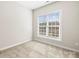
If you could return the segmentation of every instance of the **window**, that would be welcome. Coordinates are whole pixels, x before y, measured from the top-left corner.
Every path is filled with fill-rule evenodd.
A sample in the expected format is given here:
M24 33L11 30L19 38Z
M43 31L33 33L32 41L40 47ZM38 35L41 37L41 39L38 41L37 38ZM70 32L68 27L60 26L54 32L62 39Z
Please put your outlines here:
M38 27L38 34L39 36L51 38L60 39L60 32L61 34L60 29L60 11L55 11L49 14L45 15L43 15L39 16Z
M40 19L39 22L39 34L42 35L46 35L46 24L47 26L46 20L46 16L40 16L39 19Z

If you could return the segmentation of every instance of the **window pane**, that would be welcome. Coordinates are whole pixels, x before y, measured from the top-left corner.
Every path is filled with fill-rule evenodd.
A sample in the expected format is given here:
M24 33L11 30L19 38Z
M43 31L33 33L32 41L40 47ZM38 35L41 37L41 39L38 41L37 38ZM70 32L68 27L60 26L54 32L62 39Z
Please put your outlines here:
M49 25L48 23L49 27L49 31L48 35L52 37L59 37L59 12L55 12L48 15L49 19L48 17L48 21Z
M39 33L42 35L46 35L46 27L39 27Z
M56 27L56 34L55 32L57 38L59 35L59 27Z
M39 16L39 34L44 35L46 35L46 16L44 14L43 16Z
M59 25L59 21L56 21L55 24L58 25Z
M53 37L54 38L59 37L59 24L60 26L59 19L59 11L56 11L47 15L45 15L39 16L39 33L40 35L44 35L49 37Z
M54 12L50 14L48 14L48 18L50 18L48 20L49 22L54 21L52 22L59 21L59 12L57 11L58 12Z
M46 15L42 16L39 16L39 23L43 23L46 22Z

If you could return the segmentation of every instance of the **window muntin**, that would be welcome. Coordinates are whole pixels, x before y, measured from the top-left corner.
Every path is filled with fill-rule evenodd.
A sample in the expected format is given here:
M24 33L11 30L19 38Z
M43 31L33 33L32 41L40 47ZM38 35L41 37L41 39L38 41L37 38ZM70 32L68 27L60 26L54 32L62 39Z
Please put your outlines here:
M39 19L39 34L42 35L46 35L46 16L44 15L45 16L40 16Z
M39 28L39 33L37 34L42 35L46 37L55 38L59 38L60 36L60 17L59 19L60 15L60 12L58 11L56 11L51 13L47 15L45 15L39 16L39 25L38 30Z

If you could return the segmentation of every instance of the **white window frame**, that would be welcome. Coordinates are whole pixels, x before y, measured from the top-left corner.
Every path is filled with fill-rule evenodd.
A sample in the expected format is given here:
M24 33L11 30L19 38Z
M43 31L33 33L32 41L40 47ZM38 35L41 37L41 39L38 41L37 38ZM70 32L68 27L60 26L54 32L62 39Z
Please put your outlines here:
M37 21L37 36L43 38L55 40L60 41L62 41L62 21L61 17L62 15L62 11L61 10L57 10L55 11L59 11L60 15L59 16L59 37L58 38L56 37L57 38L50 37L48 36L48 32L47 31L49 31L48 26L48 20L47 23L46 34L47 35L40 35L39 32L39 16L41 15L38 16ZM55 12L54 10L53 12ZM51 13L52 13L52 12L51 11Z

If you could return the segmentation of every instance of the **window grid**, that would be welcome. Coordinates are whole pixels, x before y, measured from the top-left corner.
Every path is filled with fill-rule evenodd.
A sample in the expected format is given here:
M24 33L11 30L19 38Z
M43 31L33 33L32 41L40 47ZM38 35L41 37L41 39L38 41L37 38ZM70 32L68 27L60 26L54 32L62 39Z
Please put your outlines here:
M44 23L39 23L39 34L44 35L46 35L46 22Z
M49 34L48 35L52 37L59 37L59 24L57 23L56 25L56 22L49 22Z
M47 37L54 38L60 38L60 22L59 18L55 21L50 21L49 22L50 18L48 18L48 15L46 19L45 17L45 21L47 22L45 22L40 23L39 21L39 33L37 34L42 35L43 35ZM53 18L52 20L54 20Z
M52 37L59 37L59 23L56 24L56 22L47 22L47 24L45 23L40 23L39 26L39 33L40 35L44 35Z

